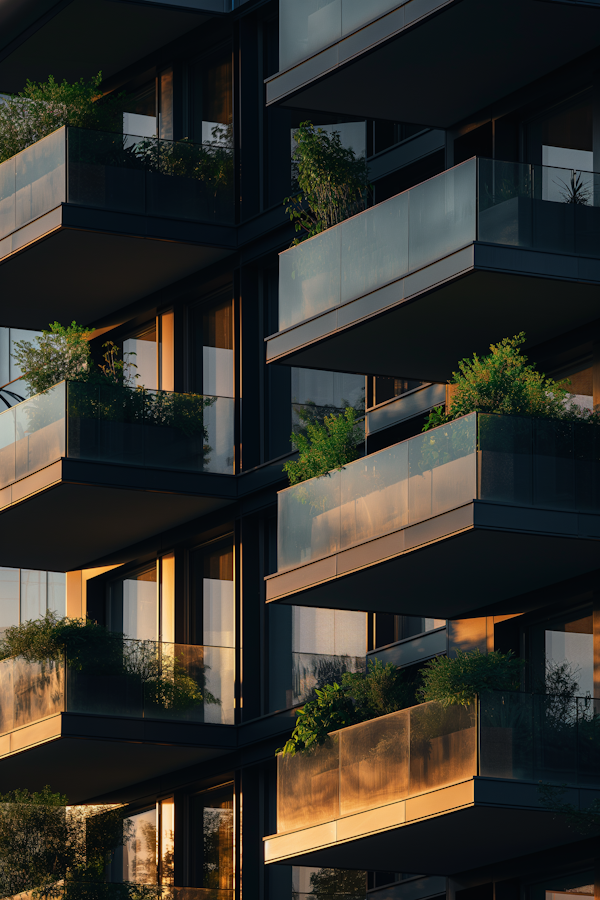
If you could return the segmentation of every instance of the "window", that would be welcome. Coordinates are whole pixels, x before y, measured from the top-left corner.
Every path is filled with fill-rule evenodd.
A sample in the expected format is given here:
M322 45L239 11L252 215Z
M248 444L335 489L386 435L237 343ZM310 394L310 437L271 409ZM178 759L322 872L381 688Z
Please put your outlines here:
M529 124L528 131L528 153L530 162L541 164L547 167L542 173L542 199L558 202L564 202L569 193L570 181L570 174L562 170L579 170L583 173L593 172L593 111L591 95L586 93L550 110ZM592 203L593 178L589 175L581 174L582 190L587 193L587 201Z
M572 394L574 402L581 407L593 410L593 374L592 359L588 358L579 361L552 373L552 377L558 381L566 379L571 383L567 385L567 390Z
M233 785L228 785L194 795L190 800L192 845L191 860L193 886L221 890L232 890L234 886L234 828Z
M190 628L192 643L204 646L204 658L206 666L206 689L221 699L221 705L207 705L205 709L205 721L229 724L234 723L235 628L234 556L232 540L228 540L194 551L190 556L191 578Z
M268 608L270 649L269 659L270 669L269 680L270 688L269 705L271 710L288 708L298 705L308 699L314 690L337 679L345 671L357 671L364 668L367 646L367 614L359 612L301 607L289 607L272 605Z
M108 601L108 626L112 631L121 632L131 639L173 642L175 635L175 604L174 597L175 565L174 554L167 554L155 563L142 570L110 583Z
M39 336L40 332L30 330L0 327L0 387L21 378L22 373L19 367L13 359L14 344L18 341L27 341L32 342ZM10 390L18 395L11 404L12 405L22 399L26 399L29 395L26 384L21 380L12 385ZM0 402L0 412L9 404Z
M292 420L293 430L297 431L303 427L299 412L304 409L312 412L320 422L327 415L341 413L346 406L351 406L360 414L364 414L365 390L365 376L299 368L292 368L291 373L292 407Z
M60 617L66 615L66 574L60 573L4 567L0 567L0 637L6 628L26 621L44 616L47 611L53 611Z
M128 382L132 387L143 386L150 390L174 390L174 312L170 310L160 314L154 320L135 332L123 342L123 355L125 363L129 364L126 374Z
M426 382L401 378L381 376L372 376L367 378L368 384L367 406L370 408L389 400L402 395L423 385Z
M397 616L390 614L383 614L377 613L375 617L374 630L374 649L380 647L423 634L445 626L446 620L430 618L407 616Z
M233 398L234 392L233 310L233 301L228 297L213 303L194 307L190 311L190 329L192 342L191 355L191 388L194 392L212 396Z
M591 609L584 609L575 613L533 626L530 633L531 649L530 653L532 689L538 689L541 685L549 693L561 693L565 687L572 688L577 696L594 696L593 618Z
M209 59L196 62L189 66L189 84L190 106L189 110L191 139L196 143L214 142L224 146L231 146L232 140L231 134L233 118L232 90L233 74L231 52L227 50Z
M123 133L137 137L159 137L166 140L173 140L174 136L173 117L173 69L169 68L162 71L158 76L131 91L127 92L126 102L128 109L123 115Z
M124 830L125 842L115 852L110 868L111 881L153 885L157 884L174 885L175 827L175 806L174 797L162 800L145 810L135 813L124 820Z

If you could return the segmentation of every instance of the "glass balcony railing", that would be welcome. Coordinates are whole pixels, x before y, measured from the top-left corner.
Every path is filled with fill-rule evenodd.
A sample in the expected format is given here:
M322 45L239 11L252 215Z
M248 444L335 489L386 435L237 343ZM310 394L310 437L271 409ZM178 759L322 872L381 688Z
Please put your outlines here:
M126 387L104 386L73 382L62 382L44 393L33 396L0 414L0 489L47 466L63 457L74 459L188 471L233 474L233 436L234 402L232 398L215 397L159 391L134 390Z
M361 0L305 0L301 3L296 0L279 0L279 36L280 70L285 70L320 51L329 45L354 32L371 21L394 9L405 6L409 9L417 6L410 0L369 0L369 4ZM423 13L417 12L408 21L418 17ZM438 5L443 5L444 0L439 0Z
M114 634L115 641L106 642L87 653L85 659L31 662L17 656L0 661L0 734L5 734L61 712L187 722L234 724L234 680L235 650L230 648L125 640Z
M348 464L344 468L285 489L278 494L278 571L292 568L436 516L477 499L511 506L600 513L600 427L560 421L474 413Z
M478 775L550 784L599 785L600 743L598 739L598 719L592 699L516 693L486 693L467 707L426 703L332 733L327 743L312 752L278 757L278 790L277 833L282 833L317 825L455 784Z
M369 209L279 255L279 330L284 329L363 296L461 249L474 241L567 254L600 258L600 174L552 167L479 159L472 159Z
M222 224L232 223L234 214L233 153L226 133L218 140L202 145L111 133L97 132L64 126L0 165L0 240L27 224L64 203L120 212Z

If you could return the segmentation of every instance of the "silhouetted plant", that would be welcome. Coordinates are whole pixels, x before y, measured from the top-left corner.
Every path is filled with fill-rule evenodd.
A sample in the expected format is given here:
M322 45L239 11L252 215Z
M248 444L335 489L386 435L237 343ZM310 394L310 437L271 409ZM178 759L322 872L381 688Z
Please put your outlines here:
M306 120L293 132L296 145L292 157L298 192L283 201L296 232L302 236L295 239L294 245L306 238L314 236L367 208L370 191L366 161L355 154L353 150L343 146L338 131L330 134Z
M325 475L335 469L339 469L358 458L358 446L364 438L362 429L358 423L358 415L352 407L348 407L338 415L325 416L322 424L308 412L300 410L298 415L305 424L306 434L298 433L291 434L290 440L299 450L299 459L288 461L283 467L288 476L290 484L296 484L317 476Z
M421 702L436 701L443 706L456 705L469 706L479 693L487 691L517 691L520 686L521 673L525 663L511 652L505 653L494 651L485 654L477 650L471 652L458 650L454 657L440 656L427 662L421 671L422 686L417 690L417 696Z
M527 365L527 357L520 349L525 340L525 332L490 345L490 354L481 358L475 353L471 359L463 359L459 364L459 371L453 373L450 383L455 387L449 407L445 412L441 405L431 412L423 428L425 431L473 412L561 419L567 421L581 421L596 424L600 423L600 415L575 404L567 388L568 380L556 381L537 371L534 365Z

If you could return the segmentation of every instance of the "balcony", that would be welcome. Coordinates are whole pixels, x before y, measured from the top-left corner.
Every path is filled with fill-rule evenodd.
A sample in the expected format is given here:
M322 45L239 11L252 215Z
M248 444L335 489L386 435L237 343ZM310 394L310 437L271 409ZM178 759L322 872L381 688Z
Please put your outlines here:
M230 11L231 3L224 0L142 0L135 4L117 0L113 2L94 0L94 26L90 27L90 0L74 0L60 7L52 0L0 0L0 81L5 92L19 92L28 78L34 81L45 80L51 71L57 80L75 81L82 77L91 77L100 71L108 78L207 22L209 18Z
M0 792L25 783L34 791L49 783L69 796L71 802L80 802L235 750L234 707L235 649L125 640L119 653L100 653L78 665L67 660L32 663L20 657L0 660Z
M600 281L600 175L535 165L471 159L280 254L279 273L279 332L267 339L267 359L290 365L353 372L360 358L361 372L445 383L461 358L487 350L491 342L524 330L531 346L598 319L597 292ZM573 203L573 184L580 185L580 202ZM427 334L427 341L414 341L414 334ZM569 292L569 304L564 303L565 289Z
M38 329L52 320L92 323L135 301L232 253L235 248L233 173L233 150L215 145L198 145L63 127L0 165L0 286L4 296L21 296L25 291L31 302L6 304L2 325ZM218 164L225 174L223 185L202 178L208 163Z
M599 568L600 564L600 432L596 426L570 424L554 420L472 414L360 459L328 474L285 489L278 494L278 572L266 578L266 601L327 608L383 612L443 619L522 612L522 594Z
M382 119L446 128L595 48L600 9L597 0L584 5L567 0L551 0L541 8L537 0L461 0L372 0L367 4L357 0L280 0L279 31L280 71L266 82L268 103L316 111ZM506 65L507 51L511 59L510 72ZM389 91L389 84L399 85L399 90Z
M237 497L234 473L234 399L161 392L147 392L109 386L62 382L43 394L39 394L0 414L0 526L2 530L1 564L64 571L85 567L86 561L94 560L231 503Z
M410 860L410 867L424 874L447 874L472 868L474 858L482 866L580 840L581 836L541 802L539 782L569 787L563 799L582 809L597 796L600 780L598 774L597 720L589 698L566 699L545 695L487 693L466 708L427 703L332 733L328 742L311 753L278 757L277 834L265 838L265 862L375 870L384 870L390 859Z

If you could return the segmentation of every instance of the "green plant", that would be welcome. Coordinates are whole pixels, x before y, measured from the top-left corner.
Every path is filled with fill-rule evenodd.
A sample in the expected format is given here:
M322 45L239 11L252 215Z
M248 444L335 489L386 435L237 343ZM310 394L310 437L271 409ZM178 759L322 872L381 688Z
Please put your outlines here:
M446 414L441 406L434 409L423 427L423 432L472 412L494 413L502 415L528 416L561 419L569 421L585 421L596 424L600 421L600 416L574 404L567 389L568 381L556 381L537 371L534 365L527 365L527 357L520 350L526 335L522 332L490 346L490 354L481 358L475 353L471 359L463 359L459 364L459 371L453 373L450 383L455 389Z
M62 326L57 321L53 323L37 337L33 343L26 340L15 342L13 354L13 358L24 374L23 378L31 394L42 393L63 380L79 381L89 378L92 372L92 363L89 342L91 330L81 326L74 321L68 326Z
M297 713L297 722L291 737L279 752L292 755L300 751L308 751L326 742L329 732L391 713L411 705L415 701L412 686L403 673L390 663L384 665L380 660L370 660L366 674L344 672L340 681L315 690L316 700L308 701Z
M510 651L506 654L496 651L484 654L477 650L471 652L457 650L455 657L439 656L426 663L421 672L422 684L417 691L417 697L422 702L436 701L443 706L457 705L468 706L479 693L489 691L515 691L519 689L521 674L525 662L517 657Z
M127 837L127 828L123 826L122 812L118 809L69 807L67 797L53 791L47 786L39 792L17 789L0 796L0 896L8 896L31 890L33 898L47 898L61 896L64 882L72 882L102 880L106 866L113 852Z
M0 644L0 659L20 657L32 663L58 662L65 658L71 670L94 676L126 676L141 683L146 701L165 710L181 711L193 708L203 702L207 704L220 704L220 700L204 689L205 673L204 667L189 667L184 665L175 645L163 645L158 642L129 640L120 632L113 632L89 620L60 617L50 610L45 616L7 629Z
M334 469L338 469L358 458L357 448L363 437L362 430L358 423L358 415L352 407L348 407L338 415L325 416L322 424L307 411L299 410L298 414L306 429L306 434L298 433L291 434L290 440L299 450L299 459L288 461L284 466L284 470L287 474L291 484L296 484L317 476L325 475Z
M121 93L102 96L102 72L88 80L83 79L70 83L65 80L58 82L51 76L44 82L35 83L28 80L23 91L7 99L0 107L0 162L5 161L61 127L67 125L102 131L117 132L122 131L122 115L125 104L125 95Z
M293 132L296 143L292 156L298 192L284 200L284 204L297 233L302 234L294 242L316 235L366 208L370 193L366 161L356 156L353 150L343 147L338 131L329 134L306 120Z

